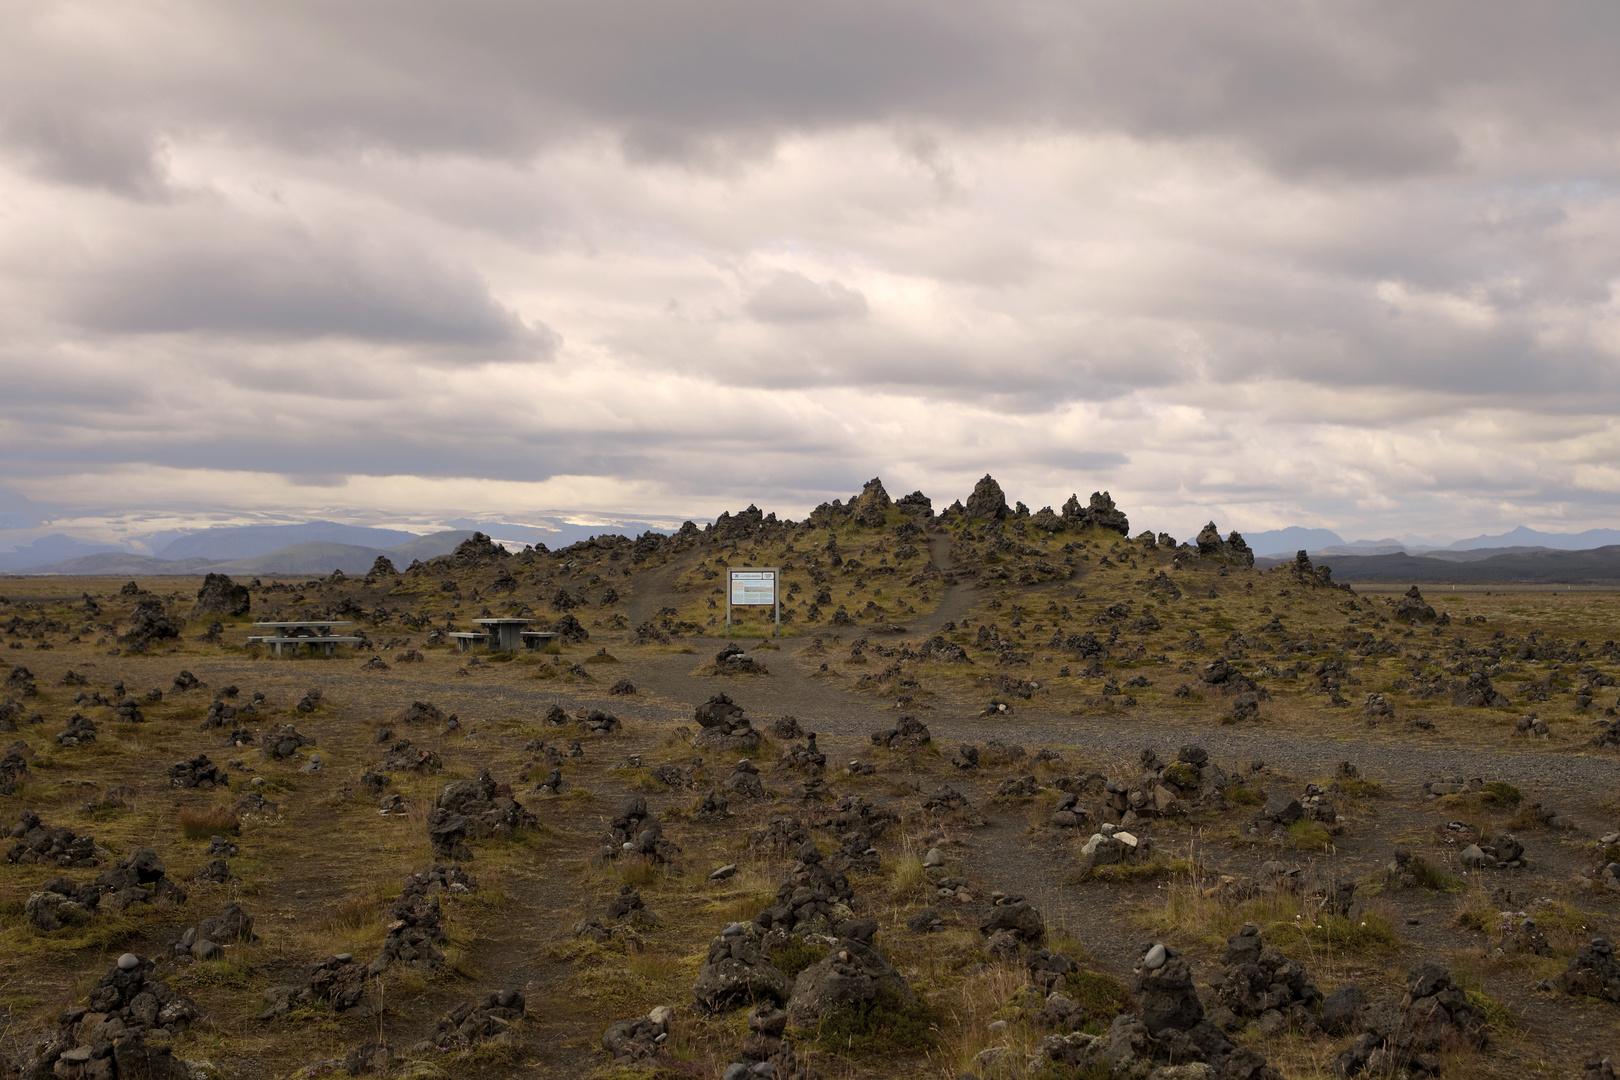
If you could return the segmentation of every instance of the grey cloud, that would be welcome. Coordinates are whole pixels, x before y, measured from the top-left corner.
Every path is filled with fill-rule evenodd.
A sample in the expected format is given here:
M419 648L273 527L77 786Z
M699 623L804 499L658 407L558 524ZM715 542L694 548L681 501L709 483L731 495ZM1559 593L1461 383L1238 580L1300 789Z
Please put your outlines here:
M781 271L748 298L744 308L751 317L764 322L797 322L860 318L868 313L868 304L863 294L836 281L817 282L796 271Z
M8 144L34 172L49 180L82 187L102 189L125 196L145 200L163 198L167 193L167 172L160 147L152 132L127 119L76 113L47 107L16 113L0 126L0 142Z
M293 229L209 231L208 223L188 222L190 235L151 238L145 250L129 250L93 272L74 304L74 315L83 326L106 333L197 333L300 338L334 336L381 342L469 348L471 359L545 359L555 351L558 337L546 326L529 326L495 299L478 273L411 248L365 240L318 237Z
M959 0L835 0L790 6L711 0L675 5L643 0L607 5L535 5L514 0L318 3L311 0L265 5L238 0L171 12L176 37L141 52L64 51L57 41L20 32L12 36L12 89L48 91L90 115L135 106L173 126L249 131L287 146L525 155L547 143L607 124L640 159L709 161L719 154L763 154L780 134L860 124L929 121L962 126L1055 124L1080 130L1117 129L1139 137L1228 142L1286 173L1350 178L1412 175L1457 167L1464 132L1481 117L1517 132L1553 132L1560 138L1613 135L1620 126L1620 82L1611 59L1620 10L1602 0L1527 5L1509 0L1449 0L1419 5L1383 0L1283 7L1254 0L1133 5L1101 0L982 4Z

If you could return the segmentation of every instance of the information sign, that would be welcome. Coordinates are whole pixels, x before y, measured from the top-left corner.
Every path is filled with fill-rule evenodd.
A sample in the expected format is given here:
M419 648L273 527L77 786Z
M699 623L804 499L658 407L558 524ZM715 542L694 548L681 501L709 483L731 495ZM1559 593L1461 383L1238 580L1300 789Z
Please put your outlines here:
M728 569L728 575L730 583L731 604L735 606L773 606L776 601L776 572L772 570L744 570Z
M779 635L781 618L778 588L780 572L778 568L728 568L726 595L727 599L726 624L728 635L732 625L732 608L736 606L770 607L774 609L775 631Z

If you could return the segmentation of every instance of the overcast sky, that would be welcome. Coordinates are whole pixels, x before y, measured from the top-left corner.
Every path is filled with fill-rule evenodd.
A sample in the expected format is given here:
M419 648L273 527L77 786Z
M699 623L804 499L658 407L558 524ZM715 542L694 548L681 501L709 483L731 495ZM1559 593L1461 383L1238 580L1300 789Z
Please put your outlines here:
M988 470L1033 508L1106 487L1138 525L1186 533L1209 517L1249 531L1301 523L1359 536L1615 526L1620 488L1620 197L1620 4L1500 0L1303 3L890 0L548 2L12 0L0 9L0 485L51 503L527 511L546 508L708 516L752 501L793 516L880 473L894 494L921 488L943 506Z

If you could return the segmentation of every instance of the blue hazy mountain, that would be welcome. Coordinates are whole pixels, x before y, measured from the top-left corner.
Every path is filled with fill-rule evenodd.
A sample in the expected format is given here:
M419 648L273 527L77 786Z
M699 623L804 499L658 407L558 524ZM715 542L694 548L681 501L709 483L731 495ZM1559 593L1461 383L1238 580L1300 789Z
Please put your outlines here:
M401 530L348 525L327 521L315 521L299 524L216 527L188 534L172 541L152 554L165 561L199 558L215 561L250 559L299 544L317 542L332 543L355 547L386 549L414 540L418 534Z

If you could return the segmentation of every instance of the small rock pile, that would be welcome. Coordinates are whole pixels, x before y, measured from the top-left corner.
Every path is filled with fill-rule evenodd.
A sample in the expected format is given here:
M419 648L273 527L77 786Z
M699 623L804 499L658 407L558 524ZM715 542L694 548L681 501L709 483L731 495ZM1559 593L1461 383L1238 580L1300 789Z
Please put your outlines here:
M753 850L760 850L775 854L784 854L797 850L810 839L810 833L803 820L787 815L781 815L770 819L764 828L753 830L749 833L749 847Z
M409 739L401 739L391 746L376 768L383 771L403 771L425 773L438 771L443 767L441 757L433 750L414 747Z
M759 770L746 757L736 763L732 772L723 783L724 790L731 794L752 800L762 800L768 797L759 776Z
M1438 1074L1440 1067L1439 1051L1465 1048L1482 1049L1487 1040L1484 1012L1472 1003L1446 970L1435 963L1424 963L1410 970L1406 994L1391 1017L1373 1017L1370 1026L1333 1062L1333 1071L1339 1076L1352 1077L1364 1071L1373 1076L1391 1075L1402 1068L1415 1073Z
M176 955L188 955L198 960L213 960L224 956L222 945L229 943L256 941L257 937L253 930L254 920L233 901L227 904L221 915L203 920L195 926L188 929L174 947Z
M225 771L212 763L205 754L200 754L195 757L172 765L168 771L170 786L189 789L193 788L209 790L217 786L224 788L229 786L229 778Z
M322 691L318 688L310 688L295 705L295 711L302 713L312 713L319 706L323 696Z
M899 719L895 727L874 732L870 735L872 744L877 747L915 754L931 743L931 734L927 725L910 715L903 715Z
M234 726L239 709L222 699L217 698L210 704L202 726L206 729Z
M170 1036L184 1031L199 1013L195 1003L152 975L153 962L126 952L90 991L85 1006L72 1006L60 1013L58 1031L37 1044L21 1062L21 1076L70 1080L111 1080L115 1077L141 1077L145 1080L189 1080L194 1070L186 1063L174 1058L168 1045L147 1045L146 1037L149 1032L162 1032Z
M1524 846L1510 833L1502 833L1488 843L1470 844L1459 853L1459 860L1464 866L1473 869L1488 868L1507 869L1519 869L1529 864L1524 857Z
M92 720L75 711L68 719L66 729L57 736L57 743L65 748L96 742L98 729Z
M1620 963L1611 944L1601 937L1595 937L1579 949L1566 971L1540 985L1541 989L1594 998L1620 1003Z
M52 932L65 926L81 923L89 919L99 904L102 890L93 883L76 883L66 877L56 877L46 882L40 890L31 894L25 904L24 913L30 924L43 932Z
M259 755L266 760L281 760L292 758L300 747L316 745L315 740L302 734L291 724L286 724L274 733L266 736Z
M694 746L719 752L752 753L758 749L762 737L743 714L743 709L723 693L715 695L694 710L694 719L702 729L693 739Z
M747 655L739 645L732 643L724 647L716 654L714 662L717 671L721 674L769 674L768 669L755 658Z
M182 670L175 678L172 683L174 691L187 691L198 688L204 685L195 675L188 670Z
M1034 775L1026 775L1016 778L1009 778L1000 782L997 787L995 793L998 798L1014 799L1031 798L1039 794L1042 788L1040 783Z
M25 743L18 741L12 744L0 761L0 795L14 795L17 788L28 776L27 760L24 753L29 749Z
M817 736L815 732L809 732L804 745L790 745L780 756L775 765L776 772L797 771L809 774L819 774L825 770L826 756L817 745Z
M15 693L24 698L38 696L37 684L31 671L23 665L18 664L13 667L6 680L5 689L11 693Z
M922 809L938 812L960 811L969 808L971 804L966 795L950 785L945 785L922 802Z
M1045 937L1044 921L1038 909L1020 895L993 893L991 912L980 922L979 931L987 937L986 951L999 958L1011 960L1018 957L1026 946L1039 944Z
M187 898L186 891L166 875L166 868L151 848L137 848L130 855L99 874L94 883L103 892L102 904L114 911L121 912L134 903L146 903L161 907L183 904Z
M139 703L133 695L125 695L113 705L113 722L117 724L144 723L145 719L139 708Z
M463 894L472 891L476 883L457 864L447 866L435 863L429 869L406 878L401 892L391 906L387 936L377 957L367 969L368 974L378 976L393 963L402 963L411 968L432 970L442 965L444 957L438 946L446 940L439 900L441 893Z
M509 840L519 829L539 827L537 817L514 800L509 785L499 784L492 779L488 769L483 769L476 779L452 782L442 789L426 822L434 856L443 859L471 858L470 840L490 836Z
M1263 943L1259 925L1250 922L1228 940L1228 949L1221 963L1228 969L1226 979L1217 989L1218 1000L1238 1017L1254 1018L1263 1033L1272 1036L1290 1028L1308 1034L1319 1029L1312 1010L1322 998L1316 987L1308 981L1304 966L1289 959L1273 946Z
M795 982L786 1007L787 1020L797 1026L807 1027L846 1006L875 1001L882 997L908 1004L915 1004L915 997L908 983L893 967L873 942L878 926L876 920L863 918L845 921L837 927L838 942L823 959L803 970Z
M767 1004L751 1010L747 1018L749 1032L741 1046L738 1060L727 1066L722 1080L750 1080L757 1077L782 1078L786 1080L808 1080L821 1075L796 1058L792 1045L785 1037L788 1014L772 1005Z
M486 995L478 1001L466 1000L455 1007L441 1020L431 1040L417 1048L421 1053L434 1048L444 1049L482 1044L511 1044L517 1042L514 1024L526 1017L526 999L520 991L506 990Z
M654 913L645 907L645 903L637 890L633 886L625 885L620 888L616 897L610 902L605 910L605 918L615 921L622 920L636 926L649 926L656 925L658 921Z
M602 852L604 857L612 859L623 853L639 854L659 863L671 862L680 849L663 837L661 823L656 815L649 813L645 797L637 795L627 800L620 812L610 823L610 831Z
M70 829L64 826L51 827L44 824L36 812L25 810L17 824L9 830L9 836L16 841L6 855L8 863L29 865L42 864L70 868L87 868L95 866L106 853L98 849L93 839L88 836L78 836Z
M598 735L608 735L622 728L622 723L616 716L598 709L581 710L581 715L578 722L579 729L582 733Z
M786 978L757 947L758 929L749 924L731 923L712 941L693 989L695 1002L705 1012L716 1013L757 1001L785 1002L789 998L790 986Z
M669 1025L673 1018L673 1010L667 1006L658 1006L642 1017L617 1021L609 1026L602 1036L602 1044L616 1066L625 1066L648 1062L657 1056L663 1044L667 1041Z
M366 981L369 971L348 953L340 953L307 969L298 983L274 987L264 993L268 1006L257 1018L261 1020L281 1019L294 1009L324 1004L336 1015L359 1018L375 1015L375 1008L365 1002Z
M1098 832L1094 833L1081 848L1081 871L1088 871L1107 866L1123 864L1137 865L1150 862L1153 856L1153 847L1150 839L1104 822Z
M760 930L804 933L827 932L838 923L853 917L854 893L845 874L826 865L819 850L813 842L806 841L797 852L798 860L787 872L777 891L777 903L755 916L754 923Z

